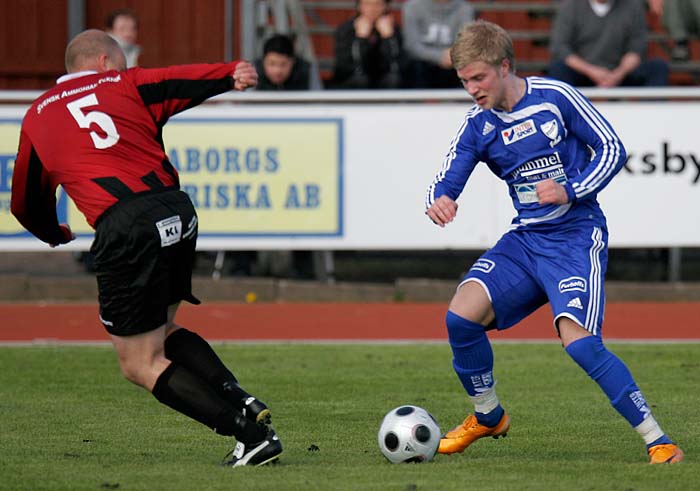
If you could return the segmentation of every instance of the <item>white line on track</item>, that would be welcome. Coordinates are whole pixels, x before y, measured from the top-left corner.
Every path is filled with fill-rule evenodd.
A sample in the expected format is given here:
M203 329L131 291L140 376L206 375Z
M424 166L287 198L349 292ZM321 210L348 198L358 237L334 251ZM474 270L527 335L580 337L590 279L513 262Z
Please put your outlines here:
M321 345L416 345L420 344L441 345L448 345L447 341L443 339L387 339L383 340L365 339L332 340L314 339L304 339L294 340L284 339L262 340L252 340L212 339L208 341L216 345L247 345L270 344L298 344ZM110 341L92 341L49 339L37 339L32 341L0 341L0 347L35 347L54 346L97 347L112 346ZM614 344L700 344L700 339L612 339L605 339L605 343ZM560 344L557 339L511 339L509 340L491 340L492 344Z

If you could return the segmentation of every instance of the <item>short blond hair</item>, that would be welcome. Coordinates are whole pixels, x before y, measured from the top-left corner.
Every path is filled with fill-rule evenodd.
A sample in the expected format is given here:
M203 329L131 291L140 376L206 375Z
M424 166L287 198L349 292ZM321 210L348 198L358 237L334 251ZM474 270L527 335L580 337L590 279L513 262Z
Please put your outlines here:
M450 53L453 66L456 70L460 70L469 64L477 61L481 61L495 67L500 66L503 60L507 59L510 63L510 72L515 72L514 50L512 40L507 32L498 25L487 21L479 20L463 26L457 36L451 48Z

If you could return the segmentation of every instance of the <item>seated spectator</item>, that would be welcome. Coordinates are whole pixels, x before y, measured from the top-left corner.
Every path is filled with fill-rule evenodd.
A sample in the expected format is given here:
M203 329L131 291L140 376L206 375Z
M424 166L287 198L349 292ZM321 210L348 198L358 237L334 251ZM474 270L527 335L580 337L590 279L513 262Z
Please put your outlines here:
M293 41L290 37L282 34L275 34L265 41L263 48L263 57L254 63L259 77L257 89L262 91L283 90L289 91L302 90L321 90L319 78L312 76L312 71L309 62L300 57L296 56Z
M141 52L141 48L137 43L138 38L139 20L135 13L129 9L118 9L109 13L106 20L106 31L112 38L116 40L124 53L127 64L127 69L138 65L138 59Z
M401 87L402 47L402 39L400 30L388 8L389 0L357 0L356 6L357 14L337 28L335 35L335 66L333 80L333 87L343 89L388 89Z
M462 26L474 20L474 12L469 3L462 0L408 0L404 3L402 12L406 55L409 57L406 85L411 88L462 88L451 62L449 50L457 34Z
M688 41L691 36L696 36L700 35L700 0L648 0L651 11L661 17L665 27L674 44L671 53L672 59L676 61L687 61L690 57Z
M645 60L647 48L647 30L644 0L611 1L607 0L563 0L553 21L551 41L552 62L548 75L576 86L614 87L619 86L666 86L668 81L668 64L662 60Z
M255 67L258 73L257 91L288 91L321 90L322 86L318 74L313 73L310 63L295 54L294 43L291 37L277 33L266 40L263 46L263 57L255 62ZM297 278L313 278L312 251L295 251L291 254L286 251L274 251L267 254L268 263L275 261L275 257L280 258L289 256L290 260L286 266L278 266L276 273ZM252 276L263 271L265 262L256 251L234 251L229 254L231 261L229 273L234 276Z

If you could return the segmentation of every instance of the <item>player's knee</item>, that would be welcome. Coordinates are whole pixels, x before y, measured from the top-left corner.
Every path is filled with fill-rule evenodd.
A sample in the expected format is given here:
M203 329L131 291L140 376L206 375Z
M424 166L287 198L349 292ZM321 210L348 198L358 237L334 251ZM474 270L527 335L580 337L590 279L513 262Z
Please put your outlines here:
M485 334L485 327L482 325L462 317L448 310L445 321L447 328L449 340L452 346L458 346L468 344L482 338Z
M465 281L458 289L451 301L449 306L449 310L467 320L486 326L492 323L495 318L495 313L489 296L485 288L481 283L474 281Z
M591 333L569 318L564 316L560 316L555 321L555 325L564 348L566 348L574 342L587 337L592 337Z
M141 374L139 369L134 363L130 363L129 361L120 359L120 369L123 376L129 381L137 385L142 385L141 380Z
M119 361L122 374L126 379L136 385L147 388L150 384L150 378L151 369L150 364L146 363L141 360L134 358L124 358L120 357Z

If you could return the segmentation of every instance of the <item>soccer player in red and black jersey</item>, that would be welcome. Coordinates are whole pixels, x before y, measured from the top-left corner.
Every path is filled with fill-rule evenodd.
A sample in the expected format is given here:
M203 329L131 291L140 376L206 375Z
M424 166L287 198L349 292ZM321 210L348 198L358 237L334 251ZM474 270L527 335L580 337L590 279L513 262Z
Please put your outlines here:
M187 194L180 190L178 175L163 149L162 129L170 116L192 107L213 96L232 89L241 91L256 85L258 77L253 65L243 62L175 66L162 69L126 68L124 56L116 41L100 30L88 30L77 35L66 47L66 75L34 102L23 120L18 154L14 169L11 205L12 213L29 232L53 246L70 242L74 237L68 225L57 222L55 191L60 184L96 231L91 251L95 257L101 321L111 337L124 377L152 392L158 401L206 425L223 435L235 436L237 443L228 465L260 465L276 460L282 452L281 442L269 426L270 412L266 405L242 389L235 378L203 338L173 322L180 301L200 303L191 292L191 278L197 235L197 215Z

